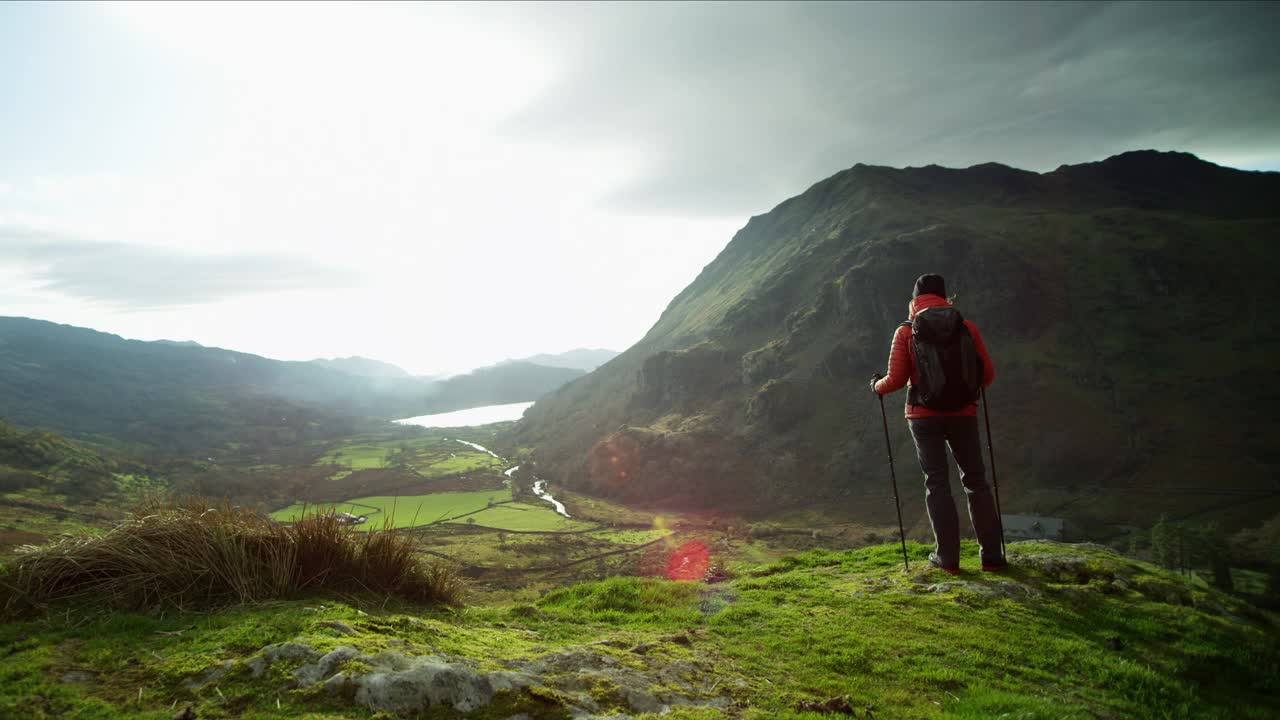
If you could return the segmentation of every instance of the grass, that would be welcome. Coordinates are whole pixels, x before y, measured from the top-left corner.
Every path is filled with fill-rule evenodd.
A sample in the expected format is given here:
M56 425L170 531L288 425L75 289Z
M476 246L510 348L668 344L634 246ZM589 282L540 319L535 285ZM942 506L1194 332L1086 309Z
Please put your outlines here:
M198 498L166 503L152 500L138 507L130 518L100 536L70 536L20 554L0 570L0 611L12 614L62 601L92 602L100 606L133 609L259 602L314 591L363 591L431 603L457 602L461 588L459 578L444 563L420 561L412 538L389 532L358 533L329 516L310 515L289 526L273 522L249 510Z
M714 585L620 576L556 589L513 603L446 610L290 601L200 614L62 616L0 626L0 714L28 717L173 717L172 706L193 705L200 718L370 718L374 715L339 695L288 688L288 673L254 679L242 668L266 644L296 640L324 652L345 644L369 654L397 647L472 659L484 671L570 647L608 656L621 665L643 668L664 665L704 674L701 688L728 700L728 709L678 708L663 718L690 720L815 720L841 716L894 718L1271 718L1280 683L1280 646L1274 620L1196 583L1101 550L1041 543L1011 545L1015 568L995 577L965 565L959 578L925 567L926 546L911 543L912 571L903 573L896 544L849 551L813 550L766 564L738 563L736 579ZM224 660L234 667L216 686L193 693L181 682ZM91 672L96 680L79 685L57 681L71 668ZM439 720L462 717L448 709L432 708L421 716ZM1008 598L982 595L1008 586L1019 590ZM969 584L933 591L931 585L955 581ZM555 707L531 717L565 717ZM483 708L473 718L506 717ZM334 621L347 625L351 633L332 630Z
M549 506L511 502L511 491L505 488L486 491L448 492L406 496L374 496L354 498L340 502L315 504L296 503L271 513L273 519L284 522L292 522L306 513L328 513L334 511L368 515L370 524L380 527L385 523L390 528L407 528L431 524L443 519L505 530L543 532L569 532L591 528L595 524L562 517Z
M395 451L395 445L391 443L349 443L338 447L318 459L316 464L340 465L352 470L384 468L388 466L388 461Z
M146 495L151 493L162 492L167 488L167 483L160 479L145 475L132 473L113 473L116 490L129 500L136 502L142 499Z
M483 510L470 517L474 518L475 524L488 527L517 531L570 532L592 528L594 524L563 517L546 504L536 505L512 502L499 505Z
M316 460L315 464L344 467L330 478L338 481L356 470L381 469L398 466L407 469L424 478L458 475L479 470L500 470L504 464L501 460L445 437L437 432L425 436L390 440L368 440L347 442L334 447Z
M356 514L376 512L370 519L377 527L405 528L428 524L439 520L464 516L484 509L493 503L506 502L512 500L510 490L504 488L487 491L449 492L402 496L377 496L361 497L334 503L316 504L296 503L271 513L272 519L284 522L293 522L307 514L315 512L326 513L334 510Z

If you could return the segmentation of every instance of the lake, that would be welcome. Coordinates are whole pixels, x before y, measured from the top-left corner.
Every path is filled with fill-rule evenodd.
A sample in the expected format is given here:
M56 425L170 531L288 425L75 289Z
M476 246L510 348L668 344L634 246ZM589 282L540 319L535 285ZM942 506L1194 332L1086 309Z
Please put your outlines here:
M519 420L526 409L533 405L533 401L478 407L444 413L425 415L395 420L399 424L414 425L433 428L442 427L460 427Z

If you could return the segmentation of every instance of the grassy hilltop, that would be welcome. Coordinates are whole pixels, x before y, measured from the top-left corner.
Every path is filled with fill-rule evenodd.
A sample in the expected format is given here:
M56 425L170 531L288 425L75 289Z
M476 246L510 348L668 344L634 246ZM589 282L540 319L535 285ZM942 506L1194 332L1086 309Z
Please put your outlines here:
M1010 547L1015 568L1006 575L981 574L967 564L959 578L926 567L924 546L911 545L912 570L904 573L896 544L847 551L814 550L760 565L738 555L708 583L618 577L449 610L312 597L217 612L101 615L78 610L0 626L0 716L36 718L171 718L188 707L200 718L346 718L407 716L430 718L567 718L573 715L694 718L1023 718L1270 718L1280 691L1280 639L1275 620L1201 584L1091 546L1023 543ZM742 541L730 541L715 552L732 554Z

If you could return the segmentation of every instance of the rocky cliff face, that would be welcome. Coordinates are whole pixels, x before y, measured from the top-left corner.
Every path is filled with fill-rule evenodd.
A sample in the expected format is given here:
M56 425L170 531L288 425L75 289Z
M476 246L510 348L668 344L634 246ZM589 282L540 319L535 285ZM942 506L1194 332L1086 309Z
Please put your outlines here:
M1242 519L1275 512L1276 422L1269 410L1280 386L1261 381L1280 358L1278 323L1265 309L1277 276L1280 175L1224 169L1185 154L1144 151L1040 174L989 164L965 169L852 167L751 220L668 308L642 341L596 371L537 402L506 440L530 448L543 474L579 488L629 500L684 505L772 506L838 498L877 517L890 510L879 405L864 385L873 371L883 371L893 327L905 317L913 279L924 271L944 274L959 310L978 324L995 359L999 378L990 393L1005 506L1040 513L1072 511L1112 522L1218 506ZM901 420L900 395L887 399L904 494L918 493L913 452Z

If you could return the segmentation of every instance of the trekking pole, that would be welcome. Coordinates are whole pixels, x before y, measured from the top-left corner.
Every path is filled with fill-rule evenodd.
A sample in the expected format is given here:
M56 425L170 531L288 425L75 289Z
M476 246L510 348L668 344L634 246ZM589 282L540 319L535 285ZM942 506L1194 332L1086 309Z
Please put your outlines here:
M887 425L887 418L884 407L884 396L877 393L879 398L887 450L891 474L892 489L900 532L900 538L904 562L904 570L909 570L909 566L905 544L905 537L896 482L896 473L894 469L892 451Z
M999 489L995 463L989 417L989 409L985 393L985 387L982 387L981 392L991 470L997 513L998 526L1001 536L1002 557L1007 561L1002 514L999 496Z

